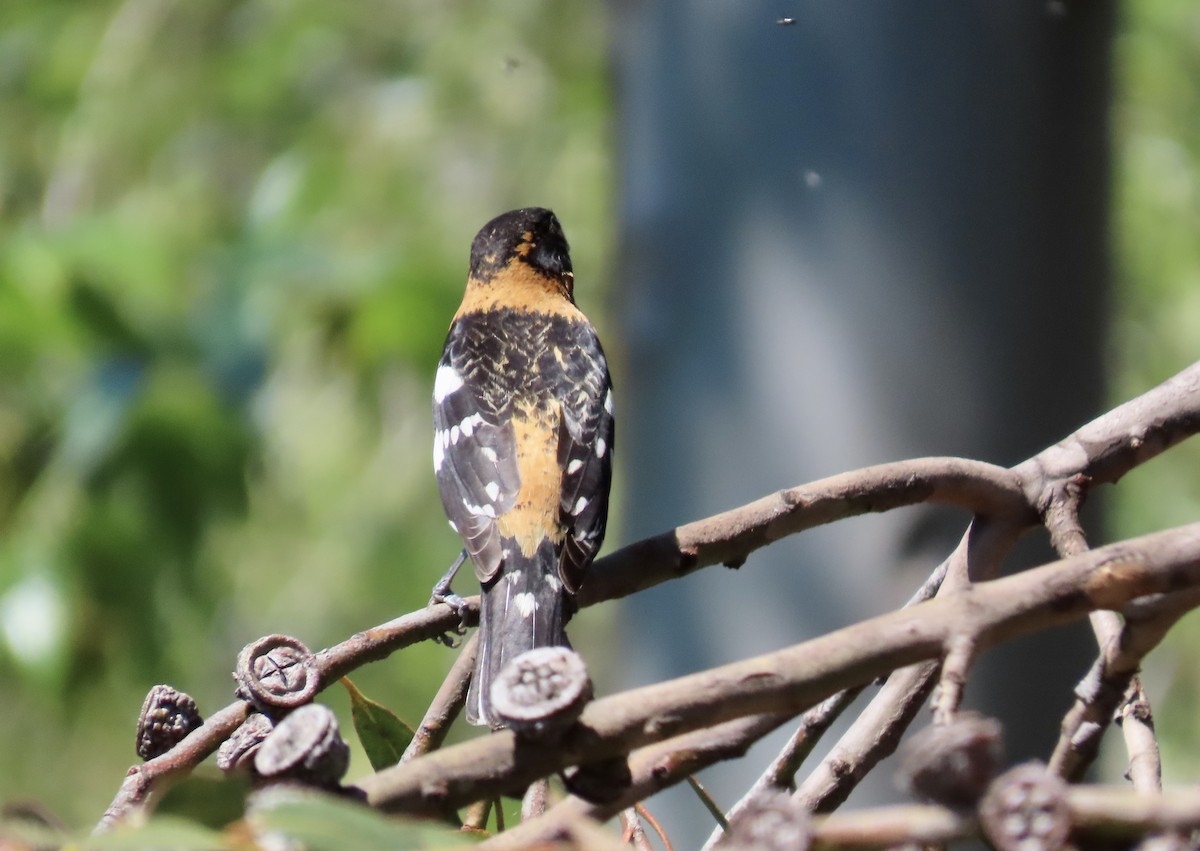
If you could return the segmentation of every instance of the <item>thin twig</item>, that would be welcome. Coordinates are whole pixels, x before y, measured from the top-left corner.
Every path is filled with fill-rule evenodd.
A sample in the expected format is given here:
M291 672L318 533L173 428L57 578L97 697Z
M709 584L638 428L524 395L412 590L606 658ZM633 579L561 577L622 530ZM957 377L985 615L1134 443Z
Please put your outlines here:
M1137 672L1143 657L1161 640L1183 610L1177 614L1142 616L1123 621L1115 612L1099 611L1089 617L1101 651L1097 660L1076 690L1076 701L1063 720L1059 739L1049 763L1051 769L1069 781L1080 779L1097 756L1102 736L1114 718L1121 724L1129 757L1129 776L1137 789L1154 792L1161 788L1161 768L1159 751L1153 728L1151 707L1143 692ZM1067 480L1050 493L1043 519L1056 550L1065 557L1086 552L1089 547L1078 515L1091 480L1081 475Z
M1161 791L1161 765L1160 752L1155 734L1150 704L1142 692L1140 684L1133 684L1117 716L1126 744L1129 760L1127 775L1135 790L1146 794Z
M729 824L722 810L705 787L700 782L694 774L689 774L686 781L717 823L719 829L724 832L728 832Z
M96 827L97 832L107 831L119 823L146 817L157 799L169 784L186 775L217 749L247 717L251 706L244 701L238 700L212 715L182 742L163 755L130 768L115 797ZM418 642L439 637L458 624L459 615L448 605L442 604L411 613L361 633L315 655L322 690L363 664L384 658L394 651ZM468 617L477 621L479 600L475 597L468 600Z
M519 849L541 842L550 842L565 835L568 826L582 819L602 821L667 787L683 781L686 777L721 760L740 757L754 743L786 722L790 716L784 713L739 719L663 741L634 751L628 758L631 781L614 800L601 803L585 801L577 796L569 796L554 806L541 818L517 826L502 836L497 836L484 845L488 849ZM645 819L669 847L666 835L648 811L639 809Z
M637 851L654 851L645 833L637 807L629 807L620 812L620 821L622 825L622 843L632 847Z
M941 563L932 571L930 575L905 603L905 607L909 607L933 598L939 591L945 579L949 564L948 560Z
M799 786L793 797L797 804L815 812L828 812L841 804L868 773L883 759L895 751L905 731L917 715L935 686L941 662L937 659L894 672L828 754ZM954 551L945 561L944 578L937 600L949 590L972 588L972 579L986 578L996 573L1003 558L1012 548L1020 534L1020 526L976 517Z
M544 778L530 784L523 797L520 815L522 822L544 815L549 803L550 788L548 780Z
M1148 794L1120 786L1068 786L1066 801L1078 847L1094 847L1087 842L1104 840L1104 848L1118 840L1132 841L1147 834L1168 831L1189 831L1200 827L1200 796L1192 789L1175 789ZM830 849L943 844L978 837L978 827L973 818L934 805L901 805L879 807L813 818L813 846Z
M172 783L184 777L211 753L240 726L247 716L249 708L247 703L238 701L206 719L205 723L168 752L131 768L127 773L115 797L95 829L102 833L122 822L137 821L147 816L154 803Z
M784 537L845 518L922 503L954 505L975 513L1035 523L1038 515L1026 497L1021 479L1005 468L959 458L922 458L870 467L776 492L739 508L688 524L620 549L593 564L594 573L580 590L579 601L583 605L624 597L713 564L741 565L751 553Z
M1182 787L1148 794L1123 786L1101 785L1075 785L1067 788L1065 802L1078 847L1093 847L1092 843L1104 842L1103 848L1119 840L1127 844L1152 833L1187 832L1200 828L1200 796L1192 789ZM812 847L826 849L848 849L935 846L981 838L975 817L937 805L907 804L883 806L813 817L811 825ZM503 835L496 835L477 846L482 849L526 848L570 835L571 825L594 822L577 807L569 820L556 827L541 819L526 823Z
M1136 675L1145 656L1158 645L1178 619L1200 604L1200 593L1195 589L1183 589L1169 596L1151 597L1127 608L1123 622L1113 613L1120 625L1116 633L1106 641L1088 673L1076 688L1076 701L1064 717L1059 738L1049 762L1050 769L1070 782L1079 780L1098 755L1101 738L1129 693L1142 694ZM1131 764L1135 761L1157 763L1157 744L1150 755L1146 736L1149 731L1139 730L1134 726L1126 732ZM1143 694L1140 712L1149 718L1150 707Z
M799 726L785 746L749 789L729 811L726 816L727 821L732 821L754 801L771 791L794 791L795 775L829 728L865 689L863 685L837 693L802 714ZM930 575L905 604L906 608L927 600L936 595L946 575L948 560L942 562ZM724 830L715 828L703 848L711 849L724 834Z
M452 725L464 706L478 647L478 633L467 640L426 712L412 739L399 762L404 763L420 755L436 749L443 743Z
M554 748L519 747L509 730L433 752L418 760L378 772L360 783L372 805L416 815L461 805L493 790L516 787L568 766L617 757L648 743L748 715L802 711L841 689L857 685L892 670L939 657L950 638L973 633L982 649L1014 636L1077 619L1095 608L1120 608L1135 598L1200 585L1200 523L1123 542L933 600L909 609L892 612L777 652L592 701L584 710L577 724Z
M1055 496L1072 495L1064 483L1113 483L1130 470L1200 430L1200 363L1196 363L1144 394L1094 419L1062 440L1011 469L1023 484L1028 502L1043 514ZM797 799L825 809L840 803L875 764L891 750L927 696L935 666L905 672L909 682L887 685L797 793ZM1034 524L1013 514L978 516L954 555L948 561L946 582L940 594L992 577L1019 537ZM1072 528L1055 528L1052 520L1050 527L1062 547L1071 547ZM1116 616L1109 612L1093 612L1092 623L1111 624ZM982 532L992 543L963 549L972 536Z
M828 812L841 805L861 780L880 761L895 751L904 732L913 721L934 688L940 665L936 662L923 662L894 672L826 758L799 785L792 798L798 805L812 812Z
M1091 482L1086 476L1078 475L1054 484L1047 491L1047 500L1043 512L1043 522L1049 534L1051 544L1061 559L1085 553L1089 548L1080 520L1079 513Z
M644 805L638 804L635 809L642 819L649 823L664 846L664 851L673 851L673 846L668 835L662 825Z
M803 762L809 756L822 735L865 688L861 686L844 690L806 711L802 717L800 726L786 747L772 763L744 800L752 799L757 794L772 790L791 791L796 773ZM731 821L736 814L736 808L728 814Z
M871 808L844 814L834 814L815 817L812 823L814 845L823 849L864 848L918 848L939 847L951 843L979 837L978 825L972 817L936 805L897 805Z
M493 799L482 799L471 804L467 809L462 822L463 829L476 832L485 832L488 823L493 803Z
M806 711L802 716L799 726L783 749L750 788L726 814L726 823L733 821L756 800L773 791L793 791L794 778L801 765L806 760L821 737L863 690L864 685L841 691ZM723 827L719 826L711 832L703 849L710 849L721 839L725 832Z

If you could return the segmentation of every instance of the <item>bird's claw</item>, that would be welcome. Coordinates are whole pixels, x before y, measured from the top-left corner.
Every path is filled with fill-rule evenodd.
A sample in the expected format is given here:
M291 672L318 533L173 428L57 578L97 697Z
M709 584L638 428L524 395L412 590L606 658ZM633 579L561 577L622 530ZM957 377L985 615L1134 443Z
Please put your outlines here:
M469 605L465 599L451 591L447 584L444 588L440 582L434 589L428 605L432 606L443 603L451 607L459 615L459 623L457 627L437 637L438 642L452 648L457 647L456 637L460 637L465 634L467 627L467 617L469 610Z

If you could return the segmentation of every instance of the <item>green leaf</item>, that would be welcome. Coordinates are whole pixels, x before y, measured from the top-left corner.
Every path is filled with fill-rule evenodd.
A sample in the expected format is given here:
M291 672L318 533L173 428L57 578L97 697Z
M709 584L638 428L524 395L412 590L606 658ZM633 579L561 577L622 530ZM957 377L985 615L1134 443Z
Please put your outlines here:
M61 848L67 843L67 836L61 831L33 819L17 818L0 818L0 848Z
M181 851L212 851L231 847L222 834L185 819L168 816L156 816L145 824L137 827L119 826L110 832L89 837L81 843L85 848L106 851L144 851L148 849L172 848Z
M414 731L389 709L365 696L346 676L340 680L349 693L351 702L352 720L361 743L374 770L378 771L397 764L415 735Z
M358 803L307 790L288 789L258 797L258 804L247 814L247 821L256 832L277 838L283 837L309 851L339 851L350 848L360 851L402 851L440 847L460 847L473 843L477 838L454 827L423 821L406 821L386 816Z

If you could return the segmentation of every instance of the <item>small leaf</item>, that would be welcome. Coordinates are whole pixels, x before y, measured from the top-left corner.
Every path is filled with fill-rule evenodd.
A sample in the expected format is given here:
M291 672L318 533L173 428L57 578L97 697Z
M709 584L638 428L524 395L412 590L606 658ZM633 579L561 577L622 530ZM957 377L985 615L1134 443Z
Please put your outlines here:
M89 837L80 845L87 848L108 851L149 851L153 849L169 848L184 851L212 851L229 847L222 834L188 820L172 816L156 816L142 826L120 826L109 832Z
M415 735L414 731L389 709L365 696L346 676L340 680L350 695L352 720L361 743L374 770L378 771L397 764Z
M49 826L38 820L23 818L0 818L0 849L49 848L61 848L67 843L67 836L62 831Z
M383 815L359 803L308 790L300 791L292 789L278 792L265 799L260 797L259 804L247 814L246 820L258 835L289 840L310 851L339 851L349 848L359 851L406 851L439 847L461 847L475 843L479 838L449 826L423 821L407 821Z

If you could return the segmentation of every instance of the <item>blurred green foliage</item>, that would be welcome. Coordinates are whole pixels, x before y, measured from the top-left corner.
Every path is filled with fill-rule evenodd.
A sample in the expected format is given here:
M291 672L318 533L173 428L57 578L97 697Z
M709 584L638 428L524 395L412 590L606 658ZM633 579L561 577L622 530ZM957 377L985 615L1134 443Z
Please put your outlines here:
M585 2L446 0L205 0L18 0L0 5L0 692L0 799L37 798L72 825L89 825L104 811L133 755L133 723L148 686L163 680L191 692L208 712L232 700L231 669L239 646L266 632L285 631L318 648L421 605L459 545L442 518L430 464L430 387L439 347L462 290L470 238L495 213L528 203L555 207L571 237L582 305L595 314L607 270L612 176L604 9ZM423 646L355 675L368 693L415 722L452 659L447 650ZM327 698L348 717L346 698L336 689ZM350 776L370 770L359 752Z
M1119 89L1113 115L1117 152L1114 180L1114 235L1116 240L1118 303L1113 369L1113 402L1137 395L1200 358L1200 63L1200 6L1191 0L1152 0L1123 3L1124 22L1116 47ZM1172 631L1165 645L1148 658L1143 679L1155 710L1163 751L1164 777L1169 781L1194 784L1200 773L1200 730L1195 723L1195 708L1200 702L1200 675L1192 661L1200 641L1200 619L1193 613ZM1124 478L1112 491L1113 536L1133 535L1200 520L1200 443L1194 438ZM1124 769L1124 755L1114 746L1111 762L1117 773Z

